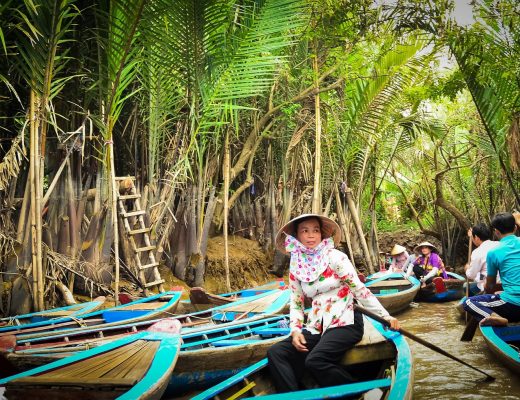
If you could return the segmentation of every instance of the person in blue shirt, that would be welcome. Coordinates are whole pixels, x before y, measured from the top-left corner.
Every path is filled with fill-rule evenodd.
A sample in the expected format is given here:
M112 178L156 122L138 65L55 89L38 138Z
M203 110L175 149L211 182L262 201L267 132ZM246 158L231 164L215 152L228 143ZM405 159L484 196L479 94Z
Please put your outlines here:
M478 320L483 325L504 326L511 322L520 322L520 238L514 235L517 229L514 216L510 213L499 213L493 218L491 225L495 235L499 241L499 245L488 252L486 259L488 273L484 287L487 294L470 297L464 304L464 309ZM494 293L496 281L498 271L502 282L503 292Z

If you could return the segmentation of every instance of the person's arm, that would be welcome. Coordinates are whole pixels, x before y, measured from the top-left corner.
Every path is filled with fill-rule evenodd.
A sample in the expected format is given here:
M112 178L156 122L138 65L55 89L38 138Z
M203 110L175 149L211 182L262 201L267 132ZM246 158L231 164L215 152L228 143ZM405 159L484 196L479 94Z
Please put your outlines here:
M335 271L339 278L342 287L337 295L347 296L348 292L352 292L354 298L365 308L386 319L391 325L391 329L399 329L399 321L390 315L387 310L383 307L377 299L363 283L359 279L353 266L347 256L340 252L340 254L333 264Z
M466 276L470 279L476 280L476 279L482 268L481 267L480 257L478 257L478 253L476 249L472 254L471 256L470 263L467 269L466 270Z
M290 299L290 324L291 334L294 332L301 332L303 326L304 320L304 302L305 298L301 285L300 281L291 273L289 275L289 284L291 292Z
M413 254L409 256L403 267L403 270L406 270L406 274L407 276L411 276L413 273L413 269L415 258L417 257Z
M308 352L306 345L306 341L302 331L304 319L304 302L305 298L300 281L296 279L292 273L289 274L289 283L291 292L290 301L290 325L292 341L293 346L300 352Z
M498 262L495 256L493 251L489 251L486 258L487 270L487 275L485 284L484 289L486 293L494 293L496 283L496 279L498 271Z

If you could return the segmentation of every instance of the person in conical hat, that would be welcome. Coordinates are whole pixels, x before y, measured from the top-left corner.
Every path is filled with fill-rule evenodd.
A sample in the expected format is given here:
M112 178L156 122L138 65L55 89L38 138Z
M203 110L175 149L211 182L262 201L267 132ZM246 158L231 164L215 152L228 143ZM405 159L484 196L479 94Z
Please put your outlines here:
M417 255L417 257L413 264L413 272L417 278L421 281L423 287L437 277L442 275L444 278L448 278L442 260L438 254L437 248L429 242L425 241L418 244L414 249L414 251Z
M352 382L353 378L339 363L345 351L353 347L363 336L363 319L361 314L354 310L354 300L389 321L392 329L399 329L399 321L389 315L376 298L359 279L353 266L346 255L335 248L341 237L339 226L330 218L317 214L303 214L293 219L283 226L278 233L275 242L278 249L290 254L289 288L291 292L290 309L291 336L268 349L267 358L277 392L289 392L299 390L304 367L312 375L320 386L332 386ZM304 301L307 297L312 301L312 307L305 320L304 316Z
M405 267L410 256L407 251L406 248L396 243L390 252L391 262L388 271L392 273L401 273L406 271Z

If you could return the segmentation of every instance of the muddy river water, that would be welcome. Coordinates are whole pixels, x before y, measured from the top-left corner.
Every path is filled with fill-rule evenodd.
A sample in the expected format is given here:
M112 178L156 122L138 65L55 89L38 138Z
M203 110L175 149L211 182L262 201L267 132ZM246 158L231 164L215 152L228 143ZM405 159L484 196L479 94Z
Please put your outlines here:
M408 339L414 356L415 370L414 399L422 400L435 399L520 399L520 377L515 375L498 361L488 349L478 329L472 342L463 342L459 340L464 330L464 322L455 307L455 302L434 304L424 303L413 303L414 307L396 316L401 322L402 327L412 333L442 348L457 357L495 377L495 382L485 383L478 381L483 375L463 365Z

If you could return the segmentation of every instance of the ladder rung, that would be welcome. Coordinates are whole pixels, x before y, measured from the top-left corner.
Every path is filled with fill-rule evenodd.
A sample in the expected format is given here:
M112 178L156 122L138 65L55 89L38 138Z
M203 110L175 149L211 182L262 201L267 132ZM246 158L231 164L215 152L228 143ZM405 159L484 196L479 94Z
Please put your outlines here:
M135 252L143 252L156 249L156 246L154 245L150 245L152 246L149 246L138 248L135 249Z
M151 227L146 227L148 228L143 228L134 230L130 230L128 233L131 235L141 234L142 233L146 233L150 231L151 229Z
M129 217L143 215L147 212L144 210L137 210L139 211L134 211L123 213L123 217L127 218Z
M151 282L147 283L146 282L144 286L148 288L148 287L155 286L159 285L165 282L163 279L161 279Z
M127 180L125 179L135 180L135 177L133 176L125 176L123 177L115 177L115 180L118 181Z
M142 270L148 269L154 267L159 266L159 263L157 262L153 262L155 263L152 263L140 266L139 269Z
M141 197L141 195L140 193L136 193L136 194L123 195L119 195L119 200L125 200L132 199L136 199Z

